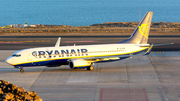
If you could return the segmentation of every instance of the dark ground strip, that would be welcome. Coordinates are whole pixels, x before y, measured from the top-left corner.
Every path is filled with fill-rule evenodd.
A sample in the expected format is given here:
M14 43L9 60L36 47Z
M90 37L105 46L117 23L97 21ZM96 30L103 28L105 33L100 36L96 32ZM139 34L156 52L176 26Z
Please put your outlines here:
M0 36L0 50L17 50L29 48L40 47L50 47L54 46L58 38L58 36ZM130 36L61 36L61 46L73 46L74 44L77 45L87 45L104 44L108 44L117 43L122 41L128 38ZM152 51L179 51L180 49L180 36L176 35L178 36L150 36L148 42L150 44L155 43L153 44L170 43L174 43L173 45L163 46L154 46ZM17 43L10 43L13 42L24 42L23 44ZM27 42L28 40L32 42ZM41 41L38 41L36 40L40 40ZM10 42L7 44L5 43ZM42 41L42 40L46 40L44 41ZM47 39L49 41L46 41Z

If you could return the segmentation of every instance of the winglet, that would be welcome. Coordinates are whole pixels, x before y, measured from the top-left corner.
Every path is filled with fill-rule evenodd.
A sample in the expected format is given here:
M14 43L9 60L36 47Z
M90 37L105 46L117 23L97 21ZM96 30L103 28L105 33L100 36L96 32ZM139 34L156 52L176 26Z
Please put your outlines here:
M55 47L59 47L60 45L61 37L59 37L55 45Z
M153 47L153 44L151 44L151 45L148 49L144 55L149 55Z

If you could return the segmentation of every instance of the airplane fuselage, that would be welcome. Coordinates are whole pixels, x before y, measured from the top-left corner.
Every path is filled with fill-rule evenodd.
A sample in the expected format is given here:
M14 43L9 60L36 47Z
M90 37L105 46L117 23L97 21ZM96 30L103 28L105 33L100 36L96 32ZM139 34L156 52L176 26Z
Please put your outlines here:
M81 58L86 59L91 58L102 58L102 59L98 61L96 59L96 62L107 61L105 60L109 61L114 60L109 58L110 57L119 57L119 59L130 56L131 55L135 55L148 49L149 44L142 44L147 47L141 47L141 45L135 44L105 44L103 45L90 45L74 46L70 46L52 47L32 48L23 50L21 50L15 53L6 60L7 62L8 63L14 66L21 66L25 67L34 66L57 66L64 65L68 64L68 61L72 59L76 59ZM118 61L118 58L116 58L117 59Z

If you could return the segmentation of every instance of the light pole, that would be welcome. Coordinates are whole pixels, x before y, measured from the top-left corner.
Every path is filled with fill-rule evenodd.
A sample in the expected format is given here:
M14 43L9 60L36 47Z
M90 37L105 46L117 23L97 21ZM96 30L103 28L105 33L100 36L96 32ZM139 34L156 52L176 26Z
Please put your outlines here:
M141 7L139 7L139 23L141 20Z

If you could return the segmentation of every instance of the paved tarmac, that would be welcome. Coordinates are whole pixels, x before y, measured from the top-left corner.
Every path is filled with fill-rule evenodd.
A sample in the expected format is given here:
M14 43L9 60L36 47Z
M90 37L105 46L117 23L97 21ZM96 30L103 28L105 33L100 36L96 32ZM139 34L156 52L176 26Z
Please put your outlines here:
M45 67L41 67L25 68L25 73L20 73L18 68L17 70L3 61L14 52L17 50L0 50L0 79L3 79L20 87L24 87L27 91L28 90L36 91L39 96L45 101L180 101L180 56L180 51L164 51L166 52L156 51L150 54L153 61L151 64L151 60L148 56L136 57L124 60L114 62L102 63L96 63L94 71L78 70L70 70L68 66L55 67L49 68Z
M27 91L28 90L36 91L39 96L45 101L180 101L180 73L180 62L179 64L180 56L180 51L171 51L174 50L180 50L180 37L149 37L149 43L175 43L174 45L168 46L154 47L150 57L146 56L140 57L134 57L130 59L123 60L114 62L102 63L97 63L93 66L95 67L94 71L78 70L70 70L68 66L55 67L49 68L45 67L41 67L25 68L25 73L20 73L18 68L17 70L3 61L8 57L14 52L20 49L36 47L41 47L54 46L58 37L19 37L15 38L7 37L1 37L0 40L0 79L3 79L20 87L24 87ZM124 40L129 37L64 37L61 41L61 46L74 45L104 44L113 43L117 43ZM153 61L151 64L151 58Z

